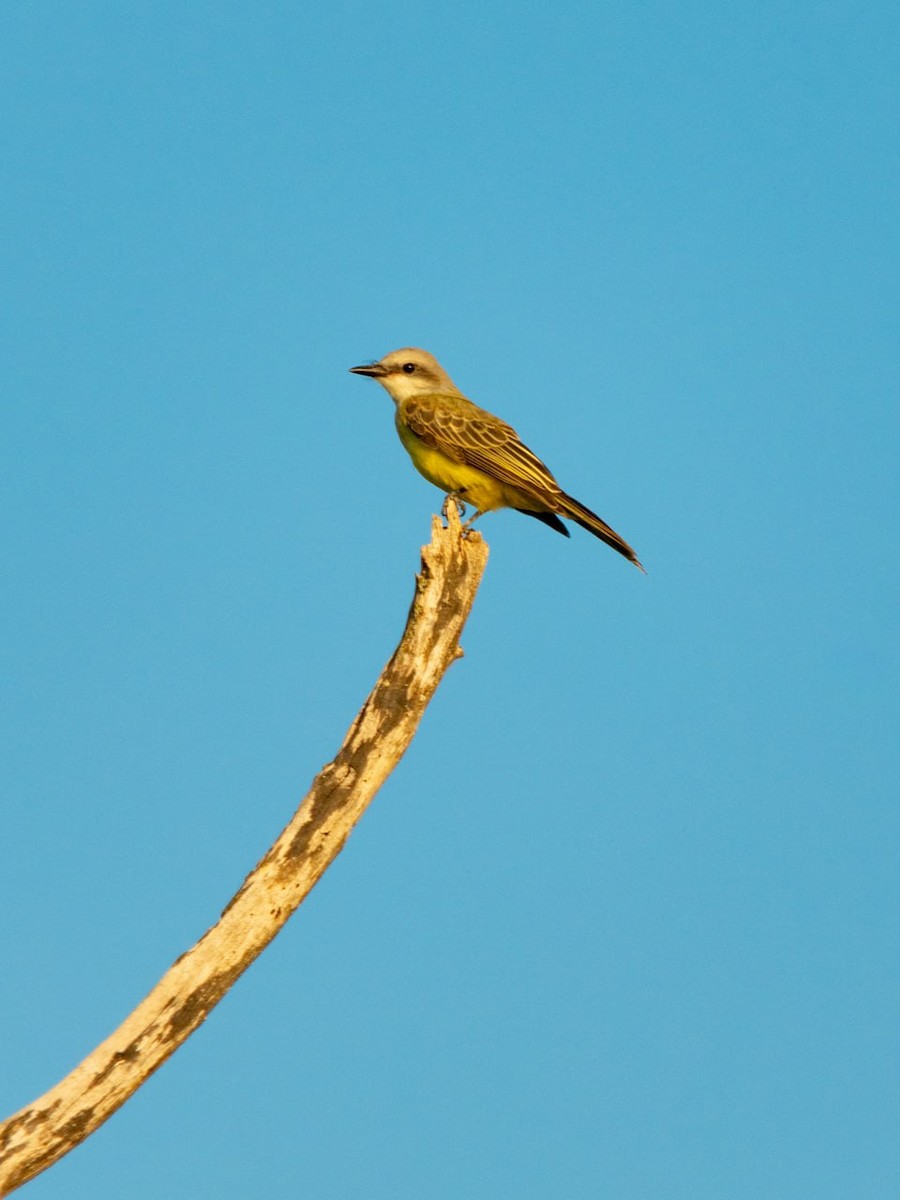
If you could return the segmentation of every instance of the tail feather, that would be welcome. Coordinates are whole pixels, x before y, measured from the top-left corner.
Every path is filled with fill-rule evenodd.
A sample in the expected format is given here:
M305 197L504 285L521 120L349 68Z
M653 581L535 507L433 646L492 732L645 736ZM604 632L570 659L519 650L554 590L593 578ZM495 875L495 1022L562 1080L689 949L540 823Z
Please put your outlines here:
M557 516L552 513L545 511L536 511L519 507L516 511L534 518L544 523L553 529L565 536L570 537L569 530Z
M562 494L558 510L562 515L570 518L625 557L646 574L645 570L631 546L598 516L589 509L567 494Z

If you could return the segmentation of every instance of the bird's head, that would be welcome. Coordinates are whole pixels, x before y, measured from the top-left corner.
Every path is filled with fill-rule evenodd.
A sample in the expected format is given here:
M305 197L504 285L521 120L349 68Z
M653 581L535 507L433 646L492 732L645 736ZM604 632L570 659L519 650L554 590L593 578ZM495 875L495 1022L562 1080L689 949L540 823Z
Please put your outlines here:
M458 392L450 377L433 356L425 350L414 348L404 348L391 352L378 362L350 368L351 372L376 379L398 403L414 395L432 392Z

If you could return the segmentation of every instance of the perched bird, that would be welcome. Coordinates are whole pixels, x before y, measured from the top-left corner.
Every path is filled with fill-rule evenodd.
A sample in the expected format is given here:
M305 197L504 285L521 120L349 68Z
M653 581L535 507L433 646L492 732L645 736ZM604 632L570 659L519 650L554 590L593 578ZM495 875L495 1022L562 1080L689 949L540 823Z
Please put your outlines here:
M385 388L396 404L395 421L397 431L416 468L426 479L463 504L469 503L477 509L467 526L484 513L508 506L539 520L566 536L570 533L559 517L572 519L643 570L632 547L594 513L564 492L548 468L524 445L512 427L465 397L433 356L422 349L406 348L391 352L379 361L350 368L352 373L374 378Z

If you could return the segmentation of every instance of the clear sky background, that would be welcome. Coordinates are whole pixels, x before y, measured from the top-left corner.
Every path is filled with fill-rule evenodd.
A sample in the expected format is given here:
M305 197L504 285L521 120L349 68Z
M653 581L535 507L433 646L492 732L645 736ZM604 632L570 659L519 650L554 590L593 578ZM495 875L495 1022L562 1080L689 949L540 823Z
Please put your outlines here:
M492 558L463 645L410 750L315 893L201 1029L97 1135L26 1189L36 1199L287 1196L413 1200L501 1197L632 1200L879 1200L900 1195L897 742L898 9L895 3L372 4L7 3L0 10L2 440L0 446L2 764L0 1106L4 1116L40 1095L103 1039L220 912L333 752L399 636L438 492L416 475L396 439L387 394L346 368L408 343L433 350L467 394L513 423L569 489L635 544L648 578L577 527L570 542L511 512L484 519Z

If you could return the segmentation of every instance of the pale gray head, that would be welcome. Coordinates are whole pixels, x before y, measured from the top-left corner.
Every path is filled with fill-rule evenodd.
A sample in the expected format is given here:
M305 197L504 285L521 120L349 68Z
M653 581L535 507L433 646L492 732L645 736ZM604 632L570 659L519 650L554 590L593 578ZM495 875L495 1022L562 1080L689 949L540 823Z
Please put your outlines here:
M404 348L391 352L378 362L351 368L351 372L377 379L397 403L415 395L433 392L447 392L459 394L458 390L446 372L432 355L424 350L416 348Z

